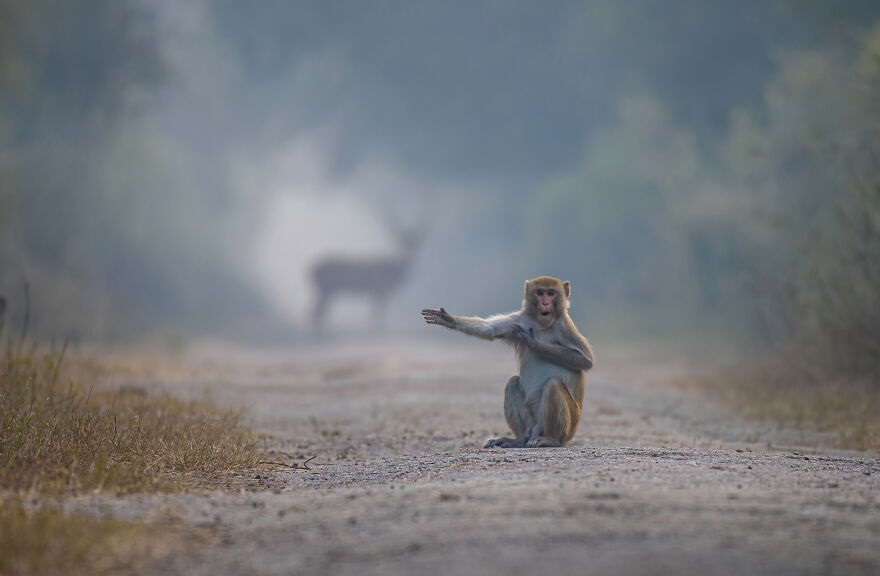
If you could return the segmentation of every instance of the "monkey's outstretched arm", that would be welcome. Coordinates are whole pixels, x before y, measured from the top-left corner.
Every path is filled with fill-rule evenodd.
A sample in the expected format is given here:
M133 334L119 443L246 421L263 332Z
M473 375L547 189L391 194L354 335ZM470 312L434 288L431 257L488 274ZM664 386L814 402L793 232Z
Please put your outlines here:
M495 316L488 318L456 316L449 314L443 307L438 310L430 309L422 310L422 314L428 324L435 324L459 331L466 334L489 340L508 337L516 329L518 317L517 313Z

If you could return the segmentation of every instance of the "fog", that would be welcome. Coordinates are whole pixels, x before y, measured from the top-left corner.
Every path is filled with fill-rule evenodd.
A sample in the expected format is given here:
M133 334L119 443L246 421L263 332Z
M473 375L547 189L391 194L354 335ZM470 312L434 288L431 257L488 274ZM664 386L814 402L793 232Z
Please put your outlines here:
M389 288L387 305L377 314L365 289L331 302L326 333L421 333L419 309L444 305L455 313L483 315L517 308L524 278L550 273L573 282L572 314L591 339L707 333L749 338L769 292L802 272L794 257L803 246L802 228L822 227L848 176L863 174L858 154L877 138L880 5L874 2L671 1L283 2L89 0L73 3L0 1L0 286L13 324L23 322L27 285L31 328L39 337L103 339L155 334L216 335L259 340L310 338L317 290L310 271L329 258L403 263L401 279ZM417 249L404 255L401 237L418 230Z

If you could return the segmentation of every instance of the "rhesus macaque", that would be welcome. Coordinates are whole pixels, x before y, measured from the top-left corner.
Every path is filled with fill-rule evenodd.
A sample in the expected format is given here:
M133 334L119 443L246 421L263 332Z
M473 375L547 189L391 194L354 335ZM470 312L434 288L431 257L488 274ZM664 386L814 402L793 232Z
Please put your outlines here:
M485 318L453 316L443 308L421 310L427 324L435 324L488 340L503 339L514 345L520 364L520 373L509 380L505 389L504 413L515 438L505 437L490 439L484 447L556 447L566 445L575 434L582 412L585 372L593 367L593 354L587 339L577 330L568 313L570 284L553 277L543 276L525 282L525 297L521 311Z

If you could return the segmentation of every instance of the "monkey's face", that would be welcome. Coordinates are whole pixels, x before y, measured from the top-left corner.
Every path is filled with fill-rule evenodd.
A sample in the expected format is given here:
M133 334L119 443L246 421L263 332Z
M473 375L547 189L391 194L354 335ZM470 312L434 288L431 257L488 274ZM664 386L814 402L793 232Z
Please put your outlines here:
M558 296L557 291L553 288L547 288L537 287L534 291L537 312L539 316L546 317L555 314L556 310L556 300Z
M525 298L524 305L528 314L534 318L543 328L549 328L559 317L563 315L567 307L567 299L571 284L549 276L545 276L526 281L525 286Z
M563 296L560 292L560 288L555 286L539 286L532 287L531 294L529 300L532 315L542 327L548 328L556 321L560 314L562 309L562 300Z

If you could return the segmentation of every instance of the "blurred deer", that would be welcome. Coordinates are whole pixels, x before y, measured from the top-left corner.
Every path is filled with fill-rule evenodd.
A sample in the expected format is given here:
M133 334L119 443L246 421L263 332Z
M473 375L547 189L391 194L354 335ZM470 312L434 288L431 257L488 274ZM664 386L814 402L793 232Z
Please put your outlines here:
M423 231L416 229L403 230L392 226L392 232L396 240L397 254L380 257L360 257L330 256L320 259L311 270L311 278L317 297L312 316L313 325L319 332L324 329L328 309L337 296L348 295L364 298L372 302L373 322L376 327L381 325L389 299L401 286L408 275L424 235Z

